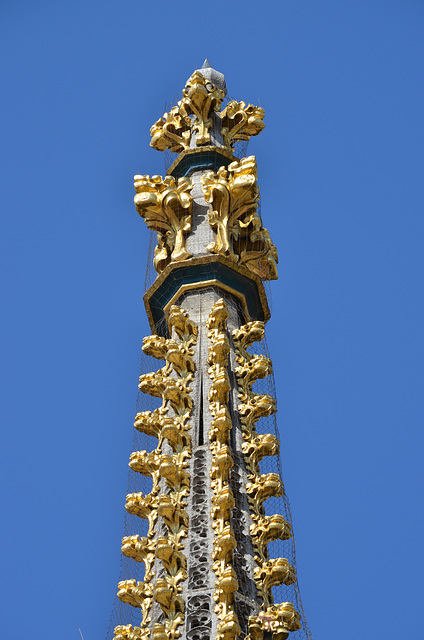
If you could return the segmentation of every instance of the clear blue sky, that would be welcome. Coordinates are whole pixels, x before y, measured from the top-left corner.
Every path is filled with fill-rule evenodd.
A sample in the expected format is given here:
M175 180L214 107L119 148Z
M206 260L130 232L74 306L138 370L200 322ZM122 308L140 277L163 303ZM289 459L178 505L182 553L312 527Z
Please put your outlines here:
M132 206L134 173L164 174L164 155L149 148L149 129L206 56L226 76L230 95L265 107L266 129L249 147L259 164L263 219L280 251L280 279L272 284L273 314L267 332L276 375L284 477L293 510L300 586L307 618L315 640L422 639L423 519L422 515L424 308L423 300L424 4L418 0L289 0L237 3L72 1L1 2L0 17L1 81L1 241L2 432L1 637L16 640L79 640L79 626L86 640L104 639L118 576L125 495L142 337L149 332L142 299L149 233Z

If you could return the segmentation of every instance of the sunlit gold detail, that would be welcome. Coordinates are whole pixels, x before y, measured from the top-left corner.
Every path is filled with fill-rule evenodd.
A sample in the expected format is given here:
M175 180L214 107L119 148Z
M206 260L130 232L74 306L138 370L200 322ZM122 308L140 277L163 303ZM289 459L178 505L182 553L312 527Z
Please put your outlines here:
M196 141L196 146L199 147L210 143L210 136L209 131L213 125L212 114L220 109L225 94L199 72L195 71L188 80L183 91L183 98L169 112L164 114L151 128L151 146L156 149L162 151L166 149L178 153L190 147L190 138L194 133Z
M250 396L252 384L257 380L267 377L272 371L272 364L270 359L262 355L253 355L249 360L245 360L235 371L239 384L240 392L247 396Z
M241 356L245 358L249 355L252 355L247 352L248 347L252 346L254 342L258 342L264 339L265 333L265 326L264 322L258 321L254 321L246 324L233 332L234 339L237 343L237 350Z
M227 256L230 260L246 266L263 280L272 280L278 277L277 265L278 259L277 251L270 238L268 230L263 228L261 218L258 211L259 197L259 188L257 184L257 168L255 156L251 156L231 163L227 168L223 166L217 172L209 171L203 174L201 180L206 201L212 205L212 209L208 212L210 224L216 233L216 240L207 246L210 252Z
M246 491L248 495L250 504L252 505L255 513L261 513L263 502L270 497L281 497L284 493L284 487L279 475L275 473L270 473L266 474L259 474L246 484Z
M237 615L232 608L227 615L221 614L221 621L218 623L217 628L218 633L215 640L233 640L238 637L241 631L239 624Z
M289 632L297 631L301 628L300 617L299 613L295 610L292 603L287 602L271 606L266 609L261 611L257 616L253 616L249 618L249 635L245 640L264 640L264 632L272 633L272 640L285 640L288 636Z
M254 475L259 473L259 462L266 456L271 456L278 455L279 451L279 442L276 436L272 434L262 434L251 438L249 441L242 443L242 451L248 462L247 469Z
M227 485L219 492L215 491L212 500L213 507L211 511L212 518L214 522L214 527L220 531L223 531L227 525L226 524L230 519L231 511L235 505L234 497L231 490Z
M210 341L207 362L209 366L208 373L212 381L208 395L210 412L212 416L211 429L209 435L212 458L210 475L212 480L211 485L213 490L212 525L215 535L213 543L213 569L217 577L215 584L214 599L216 603L215 611L220 621L217 628L218 633L215 640L235 640L240 633L240 627L234 609L234 595L238 588L237 578L232 564L233 552L237 544L231 525L230 516L235 503L229 483L229 472L234 463L228 444L228 436L231 424L228 408L230 385L227 369L230 346L226 328L228 313L224 300L220 298L213 306L206 324Z
M162 495L159 497L158 514L163 518L168 530L170 540L174 541L179 545L182 538L187 536L188 524L188 516L186 510L185 511L186 501L180 496L176 497L172 494L167 495ZM184 548L182 546L178 548Z
M134 627L130 624L131 625L120 625L114 628L114 636L113 640L147 640L150 636L150 630L147 628Z
M179 153L190 148L191 137L195 137L195 147L200 148L211 143L210 130L214 123L214 117L219 122L224 146L217 148L232 152L235 142L240 140L247 141L252 136L258 135L264 128L264 109L233 100L229 101L223 111L219 112L224 95L223 91L210 82L200 71L195 71L188 80L183 91L183 97L176 105L167 112L152 126L150 131L152 147L160 151L168 150Z
M161 271L170 261L177 262L185 260L191 256L185 245L187 233L191 230L191 220L192 198L190 191L193 185L189 178L181 178L177 181L171 176L162 177L157 175L151 177L147 175L135 175L134 180L135 193L134 202L138 213L145 221L148 228L157 232L157 242L153 263L156 270Z
M267 394L253 393L252 384L273 372L269 357L247 353L249 345L263 337L263 322L251 322L245 296L217 279L181 285L176 293L172 293L184 277L167 279L174 269L182 268L181 277L191 267L211 261L224 264L243 276L256 285L263 313L257 309L256 293L247 298L254 317L270 318L262 281L277 278L277 251L260 218L256 160L253 156L239 160L233 154L235 143L259 134L264 127L264 109L231 99L221 112L224 93L197 70L186 83L182 99L151 127L152 147L181 154L168 171L168 176L135 176L135 206L149 228L157 232L154 266L160 275L144 297L152 330L167 331L160 319L167 315L170 339L154 335L144 339L143 350L147 355L166 361L161 370L140 376L139 390L159 399L162 405L155 410L137 413L134 425L139 432L158 439L154 451L133 451L129 464L133 471L152 479L151 493L129 493L125 506L128 512L148 520L147 537L125 536L122 540L122 554L145 566L144 581L124 580L120 582L118 596L122 601L140 609L143 615L139 626L117 625L114 640L177 640L181 635L185 614L182 583L187 580L187 560L184 547L189 521L187 510L190 481L188 462L192 452L190 420L193 404L191 384L194 378L194 348L197 338L197 326L175 304L186 291L210 287L220 288L239 300L248 323L233 335L237 366L234 371L237 379L243 455L247 477L245 489L250 508L250 532L256 565L254 576L263 610L249 618L249 635L243 640L286 640L288 633L300 629L300 616L291 603L273 605L272 587L282 584L291 585L296 579L295 571L286 558L269 559L268 544L274 540L288 540L292 534L290 523L279 515L265 516L264 502L269 498L283 495L284 488L278 473L261 473L263 457L279 455L279 443L275 435L256 433L256 421L276 412L276 400ZM210 342L207 363L211 383L208 395L211 424L208 436L212 455L210 471L212 493L213 569L216 575L214 595L218 620L216 640L240 640L241 631L235 610L235 593L239 588L233 558L237 543L231 524L231 515L235 502L229 480L232 467L240 462L230 435L234 406L229 404L232 383L228 371L230 343L226 325L228 313L222 298L214 305L207 323ZM183 161L175 175L210 166L219 166L219 155L227 168L204 172L202 178L205 199L210 204L209 221L216 237L207 247L210 255L193 258L185 244L192 229L192 181L188 178L173 178L172 171ZM158 603L163 614L153 625L148 613L153 602ZM157 530L157 520L161 520L160 537ZM190 156L197 153L199 157L192 163Z
M192 129L196 134L196 146L201 146L210 143L209 129L213 126L212 117L213 113L219 111L224 95L223 91L217 88L199 71L195 71L188 80L183 91L183 97L179 104L180 109L189 117L194 115L194 121L192 125Z
M150 130L151 139L150 146L159 151L164 151L168 149L172 152L179 152L189 147L191 134L190 119L180 110L179 105L170 109L170 112L165 112L161 118L157 120Z
M174 580L176 587L181 580L185 580L187 576L186 569L187 562L184 554L178 550L178 543L169 539L171 538L159 537L157 543L156 557L161 559L168 573Z
M281 514L275 514L271 516L264 516L260 517L256 515L252 514L253 523L250 528L252 540L256 552L255 559L259 565L268 560L268 551L267 546L269 542L279 539L284 540L291 538L292 534L292 530L290 525Z
M152 634L152 640L169 640L169 635L166 630L164 625L159 623L155 623L153 627Z
M216 174L212 171L206 172L201 179L206 201L212 204L212 209L209 213L210 226L216 230L216 241L208 246L209 251L226 255L237 262L239 257L233 252L232 241L240 235L239 218L246 220L247 225L254 220L256 226L260 225L260 219L257 211L259 200L259 189L257 185L257 168L254 156L249 157L232 163L227 167L221 167Z
M250 104L246 105L243 101L239 102L231 99L221 114L222 122L222 127L221 132L223 136L225 146L232 149L234 142L240 140L245 141L249 140L251 136L256 136L264 129L265 125L263 121L265 113L264 109Z
M190 354L193 355L192 348L196 342L198 331L196 323L188 318L188 314L179 307L175 306L170 310L169 319L169 323L181 341L185 343L185 347L190 350Z
M138 451L131 453L129 465L132 470L151 477L153 481L153 486L152 493L155 493L157 488L159 476L159 469L161 458L157 451L150 452L144 451Z
M228 408L226 406L224 407L215 408L214 412L214 416L211 422L211 425L209 433L209 438L211 442L217 441L223 444L228 444L229 436L229 432L232 427L231 418Z
M268 417L276 412L276 400L267 394L252 394L252 397L243 398L238 408L242 424L243 435L248 438L251 433L254 432L256 423L261 417Z
M143 562L145 566L144 582L150 582L153 577L152 568L155 559L156 541L144 537L140 538L137 534L133 536L127 536L122 539L122 544L121 551L126 556L132 558L138 562Z
M247 350L254 342L262 340L265 332L264 322L254 321L246 324L233 332L233 337L236 359L238 366L235 371L238 383L238 394L240 402L238 408L243 432L243 436L247 443L248 450L252 453L250 443L252 439L256 437L256 423L260 417L267 417L276 412L276 400L267 394L257 394L252 391L252 385L255 380L266 376L272 372L272 363L268 357L250 354ZM262 444L263 455L267 455L263 448L264 444L260 438L256 445ZM277 451L270 455L276 455Z
M142 615L142 620L141 629L144 629L151 620L148 614L153 600L153 586L151 582L138 582L133 579L131 580L126 580L118 582L118 590L117 597L123 602L129 604L134 607L141 609ZM140 637L149 637L145 635Z
M265 609L273 603L271 588L283 584L290 585L296 581L296 575L295 571L286 558L276 558L263 563L254 569L255 578L258 590L263 599Z
M252 391L252 386L255 381L272 373L272 363L268 357L249 353L248 349L254 342L262 340L264 336L264 322L255 321L246 324L232 332L237 364L235 371L238 384L239 410L243 439L242 450L249 475L246 490L250 506L252 522L250 529L251 537L255 552L254 559L258 566L253 570L258 593L263 602L263 611L256 617L249 618L249 637L245 640L263 640L264 631L272 631L272 638L283 640L287 637L289 631L298 629L300 617L290 602L273 606L272 587L282 584L289 585L296 581L295 571L286 558L269 559L268 543L278 539L285 540L292 536L291 525L280 515L265 516L264 502L269 498L283 496L284 487L279 475L275 473L261 474L259 464L264 456L273 456L279 454L279 442L274 434L256 434L256 423L259 418L272 415L276 410L275 400L267 394L257 394Z
M155 640L174 640L180 636L179 628L184 620L184 602L180 594L182 590L181 582L187 579L186 563L183 540L187 535L188 525L187 500L190 484L187 459L191 456L191 441L189 420L193 403L190 384L194 373L194 348L197 338L197 325L189 319L188 314L176 306L170 306L168 320L172 337L168 339L155 335L146 337L143 341L143 351L148 355L165 361L165 366L156 372L141 375L139 385L140 391L162 399L162 405L152 412L137 413L134 425L141 432L158 438L158 447L152 451L136 451L131 454L129 463L132 470L152 478L152 490L147 496L142 493L129 494L125 505L128 512L148 520L149 526L147 537L127 536L122 540L122 554L145 564L144 582L128 580L118 583L118 596L122 601L142 609L143 615L141 628L122 627L118 629L121 635L126 633L129 640L149 637L145 632L146 625L150 620L148 614L153 600L159 603L164 615L164 623L154 625L151 637ZM169 534L152 541L158 516L162 518ZM153 569L155 558L161 560L165 570L164 575L153 584L154 573ZM170 447L173 455L161 451L165 440ZM161 494L161 486L169 492Z
M157 495L150 493L145 495L142 492L138 493L127 494L125 507L128 512L132 514L147 520L149 525L147 536L149 537L153 537L155 524L157 519L157 514L158 500Z

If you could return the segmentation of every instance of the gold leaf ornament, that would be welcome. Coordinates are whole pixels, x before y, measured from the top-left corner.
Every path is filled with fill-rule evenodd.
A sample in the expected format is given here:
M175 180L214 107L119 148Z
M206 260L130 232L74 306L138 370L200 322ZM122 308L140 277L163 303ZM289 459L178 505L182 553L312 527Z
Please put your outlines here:
M134 180L135 194L134 201L138 213L145 221L148 228L157 232L158 243L156 247L153 263L156 271L162 271L169 262L178 262L191 257L191 253L187 252L185 245L187 233L191 230L191 220L192 198L190 191L193 185L192 181L188 178L179 178L177 182L172 176L163 177L156 175L151 177L147 175L135 175Z
M254 156L250 156L239 161L232 162L227 168L221 166L217 172L209 171L202 176L201 180L206 201L213 205L208 213L210 226L216 233L216 239L206 247L209 252L226 256L231 260L247 267L264 281L278 278L277 266L278 256L276 248L272 242L268 230L263 227L261 218L258 211L259 199L259 188L257 184L257 164Z
M114 628L114 640L148 640L150 636L150 630L145 627L134 627L130 624L128 625L120 625Z
M222 123L222 128L221 132L224 140L224 145L228 148L233 148L236 141L241 140L245 141L250 139L251 136L256 136L264 129L265 125L263 121L265 113L264 109L251 104L247 105L242 101L230 100L221 115Z
M164 151L168 149L173 152L180 153L190 147L191 136L195 136L195 146L199 147L210 144L210 135L209 131L213 125L213 114L219 111L225 94L213 84L199 71L195 71L188 80L183 91L183 96L176 106L162 116L152 127L150 131L151 137L150 145L157 150Z

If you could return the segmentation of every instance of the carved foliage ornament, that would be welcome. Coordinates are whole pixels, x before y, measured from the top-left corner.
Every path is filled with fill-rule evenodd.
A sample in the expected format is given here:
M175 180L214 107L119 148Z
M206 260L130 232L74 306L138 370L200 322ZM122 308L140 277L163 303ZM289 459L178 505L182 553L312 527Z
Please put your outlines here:
M277 265L278 257L276 247L272 242L267 229L262 226L262 221L258 211L259 197L259 188L257 184L257 166L255 157L251 156L229 164L228 168L222 167L216 173L209 171L204 174L201 179L206 201L212 205L212 209L208 212L210 225L216 231L216 240L206 248L211 252L226 256L233 261L245 266L255 273L263 280L272 280L278 277Z
M251 137L259 134L266 125L263 121L265 113L263 108L254 106L250 104L246 106L245 102L238 102L232 99L221 113L222 127L221 133L224 139L224 145L228 147L234 146L234 141L241 140L248 141Z
M134 627L130 624L131 625L120 625L114 628L114 640L146 640L150 637L150 632L148 628L144 628Z
M142 391L162 399L162 406L152 412L137 413L134 425L140 432L158 437L158 446L153 452L138 451L131 454L130 463L132 470L152 478L152 490L146 497L141 493L127 495L126 510L149 521L148 537L127 536L122 539L122 553L138 562L144 562L145 570L144 581L126 580L118 584L118 597L123 601L143 611L141 627L121 626L115 628L115 640L139 640L151 637L147 626L150 621L149 612L153 600L159 603L164 615L164 622L154 624L151 639L156 640L173 640L181 635L179 628L184 622L184 602L181 596L182 587L180 583L187 579L183 539L187 536L188 516L186 510L190 481L186 460L191 454L191 441L189 420L193 403L190 386L194 371L193 348L197 339L197 327L179 307L172 306L169 313L169 324L174 337L167 339L154 335L143 339L143 350L146 354L165 360L165 366L157 372L141 375L139 387ZM153 539L158 516L163 519L168 535ZM160 559L164 568L164 577L154 580L153 568L155 559ZM172 455L162 453L162 446L165 439L172 449ZM159 493L165 484L168 493Z
M188 80L183 91L183 98L170 111L165 113L151 128L151 146L157 150L162 151L168 150L179 153L190 147L190 141L193 135L197 147L211 144L210 130L216 117L221 123L221 131L224 149L232 151L236 140L249 140L250 136L258 135L264 127L264 109L232 100L227 105L223 111L219 112L225 94L213 84L199 71L195 71Z
M299 613L295 610L292 603L287 602L268 607L265 611L261 611L259 615L254 617L249 617L249 635L245 640L264 640L264 634L272 633L273 640L285 640L289 632L293 632L299 630L301 626Z
M250 531L255 552L254 558L257 565L254 571L254 575L258 593L263 603L263 608L258 617L249 618L249 640L263 640L265 631L272 631L274 639L285 640L288 632L300 628L299 616L290 602L273 606L272 587L282 584L290 585L296 581L295 571L286 558L269 559L267 544L276 539L286 540L292 536L291 525L280 515L266 516L263 504L267 498L283 496L284 488L280 476L274 473L262 474L258 465L264 456L277 455L279 451L278 439L272 434L256 434L256 422L260 417L270 415L276 411L276 404L267 394L257 394L252 391L252 384L258 379L269 375L272 371L272 364L269 358L261 355L253 355L247 350L254 342L262 340L264 336L264 323L255 320L232 332L238 366L235 370L238 386L238 392L240 403L238 407L241 421L243 438L242 449L249 474L246 489L250 505L252 523Z
M211 428L209 435L212 456L211 473L213 494L212 503L212 525L215 534L213 542L213 570L217 576L215 584L214 599L216 603L215 610L219 619L217 640L234 640L240 635L240 628L237 616L234 610L234 595L238 588L238 583L235 571L232 565L233 553L237 543L230 522L231 510L234 506L234 499L229 482L229 472L234 464L228 444L228 436L231 423L228 407L230 384L227 371L228 358L230 349L226 328L228 312L224 301L221 297L214 305L207 321L208 335L210 342L208 357L208 373L212 381L209 393L209 406L212 417Z
M157 242L153 263L156 270L161 272L170 261L180 261L191 257L185 246L187 233L191 230L191 220L192 198L190 191L193 185L189 178L179 178L177 182L172 176L163 177L156 175L151 177L147 175L136 175L133 180L136 193L134 200L137 211L145 221L148 228L157 232Z

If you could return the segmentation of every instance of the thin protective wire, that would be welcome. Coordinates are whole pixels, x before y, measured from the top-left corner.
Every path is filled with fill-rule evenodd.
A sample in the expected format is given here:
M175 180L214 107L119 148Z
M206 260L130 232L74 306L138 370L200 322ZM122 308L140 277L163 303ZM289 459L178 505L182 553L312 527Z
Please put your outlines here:
M292 585L283 585L272 588L275 603L291 602L301 617L302 629L293 633L296 640L312 640L312 635L308 627L301 599L298 581ZM140 610L122 602L115 596L106 640L112 640L115 626L132 624L134 626L139 624L141 619ZM289 540L276 540L268 545L270 558L286 558L296 571L295 540L293 535ZM292 520L289 500L286 493L281 497L267 499L264 504L266 515L281 514L292 527ZM119 580L135 579L137 581L143 581L144 565L121 554ZM147 536L147 521L125 511L123 536ZM127 493L137 493L142 491L145 496L151 489L151 479L129 469ZM157 439L134 430L132 451L152 451L157 445ZM261 419L256 423L257 434L274 434L279 438L276 414ZM136 412L152 411L160 405L160 400L140 391L137 395ZM279 455L265 457L260 463L260 473L278 473L282 479L281 459ZM272 374L265 378L257 380L251 389L256 393L267 394L276 397L275 381ZM141 353L140 374L158 370L165 363L161 361ZM249 348L250 353L270 357L266 339L255 343ZM164 335L166 321L162 320L157 329L158 334ZM244 313L242 306L237 303L242 319ZM216 290L215 286L205 289L205 291ZM179 303L184 307L184 295ZM232 473L228 468L228 479ZM243 593L243 584L239 585Z
M302 628L293 635L298 640L312 640L312 636L307 624L301 600L298 582L291 585L283 585L272 588L275 602L292 602L301 617ZM116 625L139 625L141 618L141 610L121 602L116 596L113 605L106 640L112 640ZM270 558L286 558L296 570L295 543L294 536L287 540L277 540L268 545ZM144 564L121 555L119 581L133 579L142 582L144 575ZM266 515L281 514L292 525L291 511L288 498L285 493L281 498L270 498L264 502ZM125 511L123 536L139 535L141 537L146 536L148 527L147 521ZM127 489L128 494L141 492L145 495L150 492L152 482L150 478L129 469ZM145 281L145 291L151 286L156 278L157 274L153 266L153 260L156 243L156 233L151 230ZM134 430L132 451L152 451L157 445L157 439ZM136 413L143 411L152 411L161 404L161 400L138 391L136 405ZM256 425L257 434L271 433L279 437L276 414L266 418L261 418ZM276 473L282 476L280 455L265 457L260 463L260 473ZM254 393L267 394L276 397L275 382L272 374L266 378L257 380L253 386ZM156 371L163 366L164 362L141 353L140 374ZM234 146L234 155L239 159L247 156L248 141L237 141ZM259 343L254 343L249 351L254 354L269 356L266 339ZM164 317L155 328L158 335L167 335L168 331ZM178 154L165 151L165 166L167 171ZM237 237L234 241L234 252L239 255L242 248L242 239ZM213 264L204 266L206 272L205 279L209 275L214 278L215 272ZM165 295L169 297L173 294L173 285L164 283ZM271 303L269 282L265 282L269 303ZM244 310L239 302L240 317L244 316ZM223 109L231 98L227 97L223 102ZM261 213L259 200L257 214ZM171 109L169 104L164 110ZM244 584L240 584L242 592ZM237 206L237 201L231 204ZM230 468L227 476L230 478ZM199 241L198 248L202 249Z
M295 608L300 614L302 627L299 631L293 632L296 640L312 640L312 636L307 623L301 599L298 581L291 585L281 585L272 589L275 603L292 602ZM276 540L268 545L270 558L286 558L296 571L295 538L293 534L288 540ZM278 498L270 498L264 502L266 515L281 514L287 521L293 530L292 518L289 499L285 491L283 496ZM258 434L266 434L271 433L280 439L276 413L266 418L261 418L256 424L256 430ZM281 456L265 456L260 463L260 473L278 473L283 481ZM253 392L261 394L268 394L276 398L275 380L273 374L258 380L252 386ZM263 355L270 358L266 337L260 342L255 343L248 349L252 354Z

